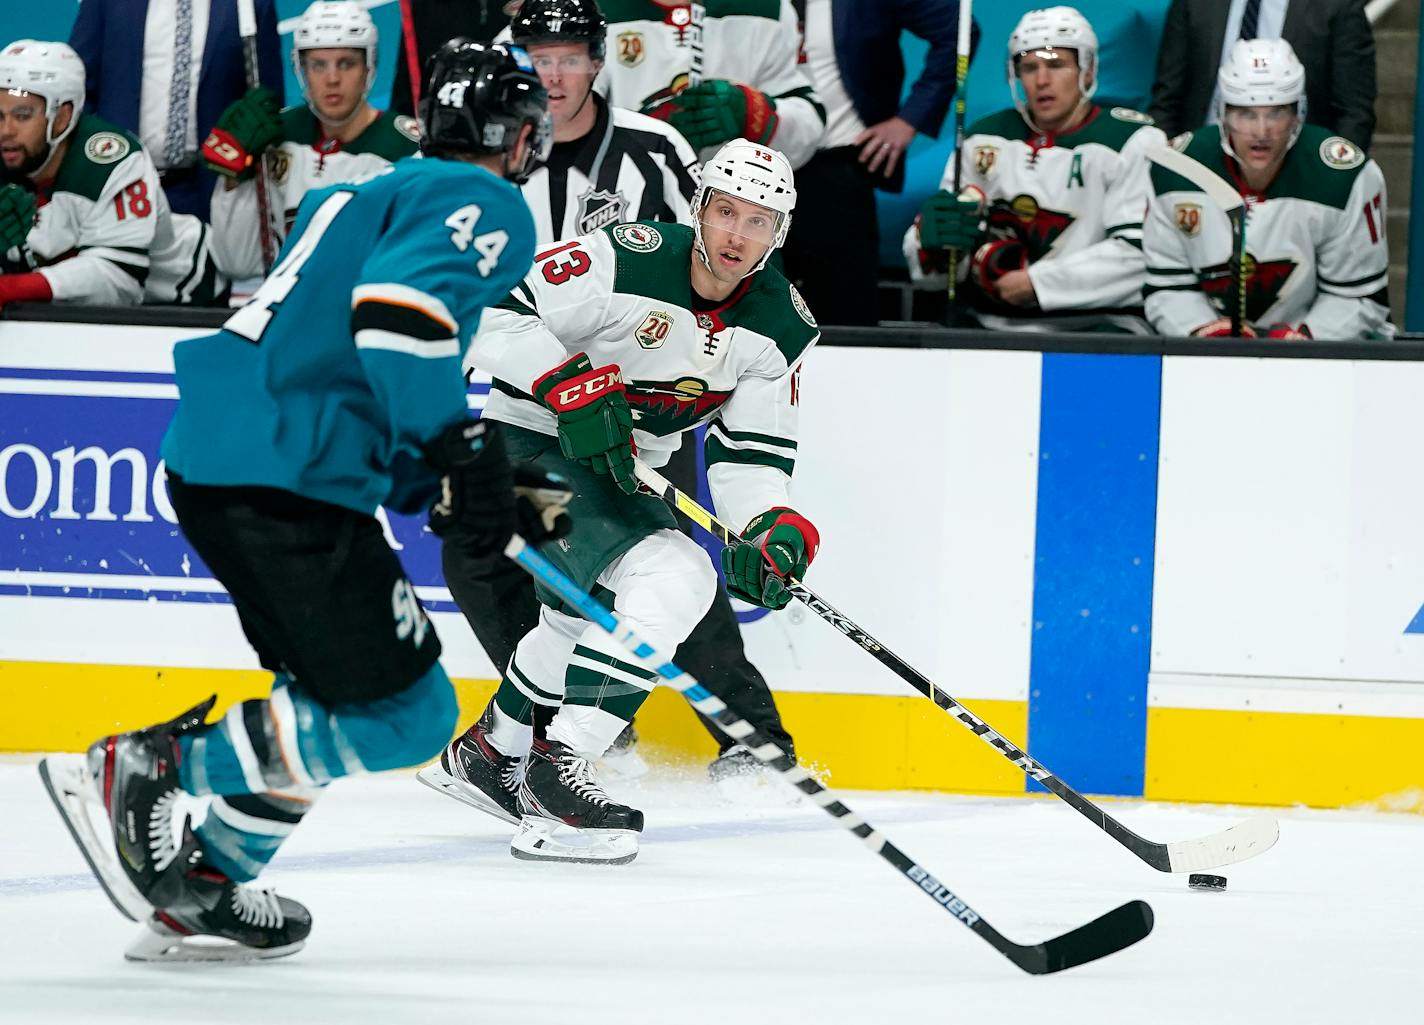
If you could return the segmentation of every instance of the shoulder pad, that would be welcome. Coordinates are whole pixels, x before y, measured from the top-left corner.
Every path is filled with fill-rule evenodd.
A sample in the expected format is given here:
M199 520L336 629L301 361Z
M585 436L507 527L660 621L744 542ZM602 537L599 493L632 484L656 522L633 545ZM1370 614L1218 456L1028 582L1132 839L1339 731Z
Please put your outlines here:
M116 163L128 155L132 148L128 140L120 133L108 131L98 131L89 136L84 142L83 151L86 158L94 164L106 165Z

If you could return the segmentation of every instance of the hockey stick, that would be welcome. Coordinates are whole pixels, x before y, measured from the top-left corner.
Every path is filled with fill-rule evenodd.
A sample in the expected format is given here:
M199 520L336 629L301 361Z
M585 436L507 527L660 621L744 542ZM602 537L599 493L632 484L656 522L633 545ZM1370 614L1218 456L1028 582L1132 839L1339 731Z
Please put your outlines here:
M688 30L690 38L690 62L688 80L688 86L693 87L702 84L704 72L704 47L703 36L706 13L705 4L693 1L688 8L690 22Z
M953 192L956 200L960 193L965 131L967 76L969 67L972 18L972 0L959 0L958 21L958 34L956 46L956 83L954 116L955 120ZM951 248L948 255L948 300L950 304L947 320L953 320L957 291L957 280L959 253L958 248Z
M1210 200L1225 212L1232 226L1233 240L1232 268L1235 292L1230 312L1232 337L1241 337L1246 318L1245 245L1247 211L1244 200L1238 190L1219 175L1198 161L1168 146L1156 146L1146 153L1150 161L1180 176L1204 192Z
M412 0L400 0L399 4L402 27L402 36L404 43L404 56L406 61L412 105L412 114L418 119L420 115L420 102L422 89L421 72L412 6Z
M1050 771L1006 739L976 715L800 582L792 579L787 588L793 596L934 703L1151 867L1163 872L1190 872L1237 863L1262 853L1275 843L1280 832L1276 820L1262 814L1206 837L1163 844L1139 836L1063 782ZM743 544L743 538L657 472L638 460L635 467L639 480L665 499L670 495L675 507L700 527L727 544Z
M1029 974L1041 975L1056 972L1102 958L1140 941L1152 931L1154 917L1150 906L1142 900L1133 900L1074 930L1038 944L1022 945L1007 939L950 889L893 844L806 771L778 745L729 710L723 702L649 645L620 617L600 604L516 534L505 549L505 554L594 623L603 628L639 659L660 661L656 671L668 685L679 691L698 712L711 719L727 736L747 747L757 758L781 774L783 779L834 819L955 918Z
M266 153L258 154L255 183L259 215L259 228L264 277L271 269L276 257L275 239L272 228ZM253 0L237 0L239 29L243 50L244 70L247 88L252 89L260 85L260 68L258 59L256 35L257 31Z

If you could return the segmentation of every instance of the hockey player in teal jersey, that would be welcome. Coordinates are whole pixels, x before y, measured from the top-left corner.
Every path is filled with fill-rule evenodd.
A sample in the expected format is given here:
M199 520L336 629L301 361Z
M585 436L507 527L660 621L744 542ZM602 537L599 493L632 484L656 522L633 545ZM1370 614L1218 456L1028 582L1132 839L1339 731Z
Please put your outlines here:
M335 186L307 196L271 277L217 334L181 342L174 353L180 404L164 444L172 503L186 537L232 596L246 635L275 679L270 698L236 703L217 724L203 724L213 699L168 723L101 739L82 757L45 759L40 773L92 868L119 909L149 927L127 955L136 960L257 959L300 950L312 925L308 911L295 901L243 885L257 876L327 783L340 776L418 764L434 756L454 732L457 710L453 689L438 661L441 646L374 514L380 504L407 513L430 507L431 528L448 542L483 550L502 548L515 529L536 544L567 530L557 480L511 469L496 425L469 420L461 369L462 343L474 335L484 307L505 297L532 264L535 226L516 186L546 154L551 135L544 90L522 50L453 40L435 56L422 116L424 160L407 159L365 184ZM174 805L182 793L213 798L205 820L177 828ZM105 810L97 828L88 809Z

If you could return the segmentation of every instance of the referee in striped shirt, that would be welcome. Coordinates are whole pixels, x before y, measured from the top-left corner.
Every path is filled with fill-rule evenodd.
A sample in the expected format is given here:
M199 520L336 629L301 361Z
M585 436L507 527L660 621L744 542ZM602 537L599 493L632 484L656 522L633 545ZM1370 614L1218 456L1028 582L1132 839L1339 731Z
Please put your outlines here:
M606 21L593 0L525 0L509 28L511 41L527 50L547 90L555 129L551 157L521 188L535 220L539 244L583 235L624 220L660 220L692 224L690 202L701 178L696 154L677 130L665 122L622 108L612 107L592 89L606 51ZM488 656L503 673L520 639L538 623L538 603L531 580L516 564L500 556L474 560L454 545L442 546L445 581ZM709 611L676 653L676 661L758 729L791 750L792 740L784 728L766 681L746 656L737 620L725 592L720 590ZM721 752L710 768L714 779L747 771L758 763L704 719ZM696 495L700 475L695 444L683 444L662 471L682 490ZM535 730L541 737L553 710L535 706ZM609 753L628 750L634 740L631 724Z

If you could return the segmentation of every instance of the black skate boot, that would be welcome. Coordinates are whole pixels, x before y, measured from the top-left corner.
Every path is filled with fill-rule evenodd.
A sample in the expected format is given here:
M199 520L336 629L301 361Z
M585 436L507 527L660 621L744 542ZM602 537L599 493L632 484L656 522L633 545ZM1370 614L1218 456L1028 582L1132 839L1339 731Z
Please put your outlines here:
M524 759L502 754L487 740L493 719L492 703L468 731L455 739L442 753L438 761L420 770L416 778L433 789L513 825L519 825L521 815L518 797Z
M178 779L178 736L201 725L216 700L211 698L171 721L141 730L105 737L91 745L85 756L54 756L41 761L40 773L58 810L103 889L120 912L134 921L142 921L182 893L182 877L188 866L181 862L174 811L182 792Z
M645 823L642 811L612 801L595 778L591 761L577 755L560 742L535 740L519 796L523 815L520 831L512 841L511 852L515 857L527 860L550 860L624 865L637 857L638 835Z
M128 960L148 962L248 962L292 955L303 947L312 925L310 912L301 904L265 888L240 884L203 862L202 844L185 821L183 843L174 862L185 866L178 885L179 893L170 904L154 912L145 931L124 953Z

